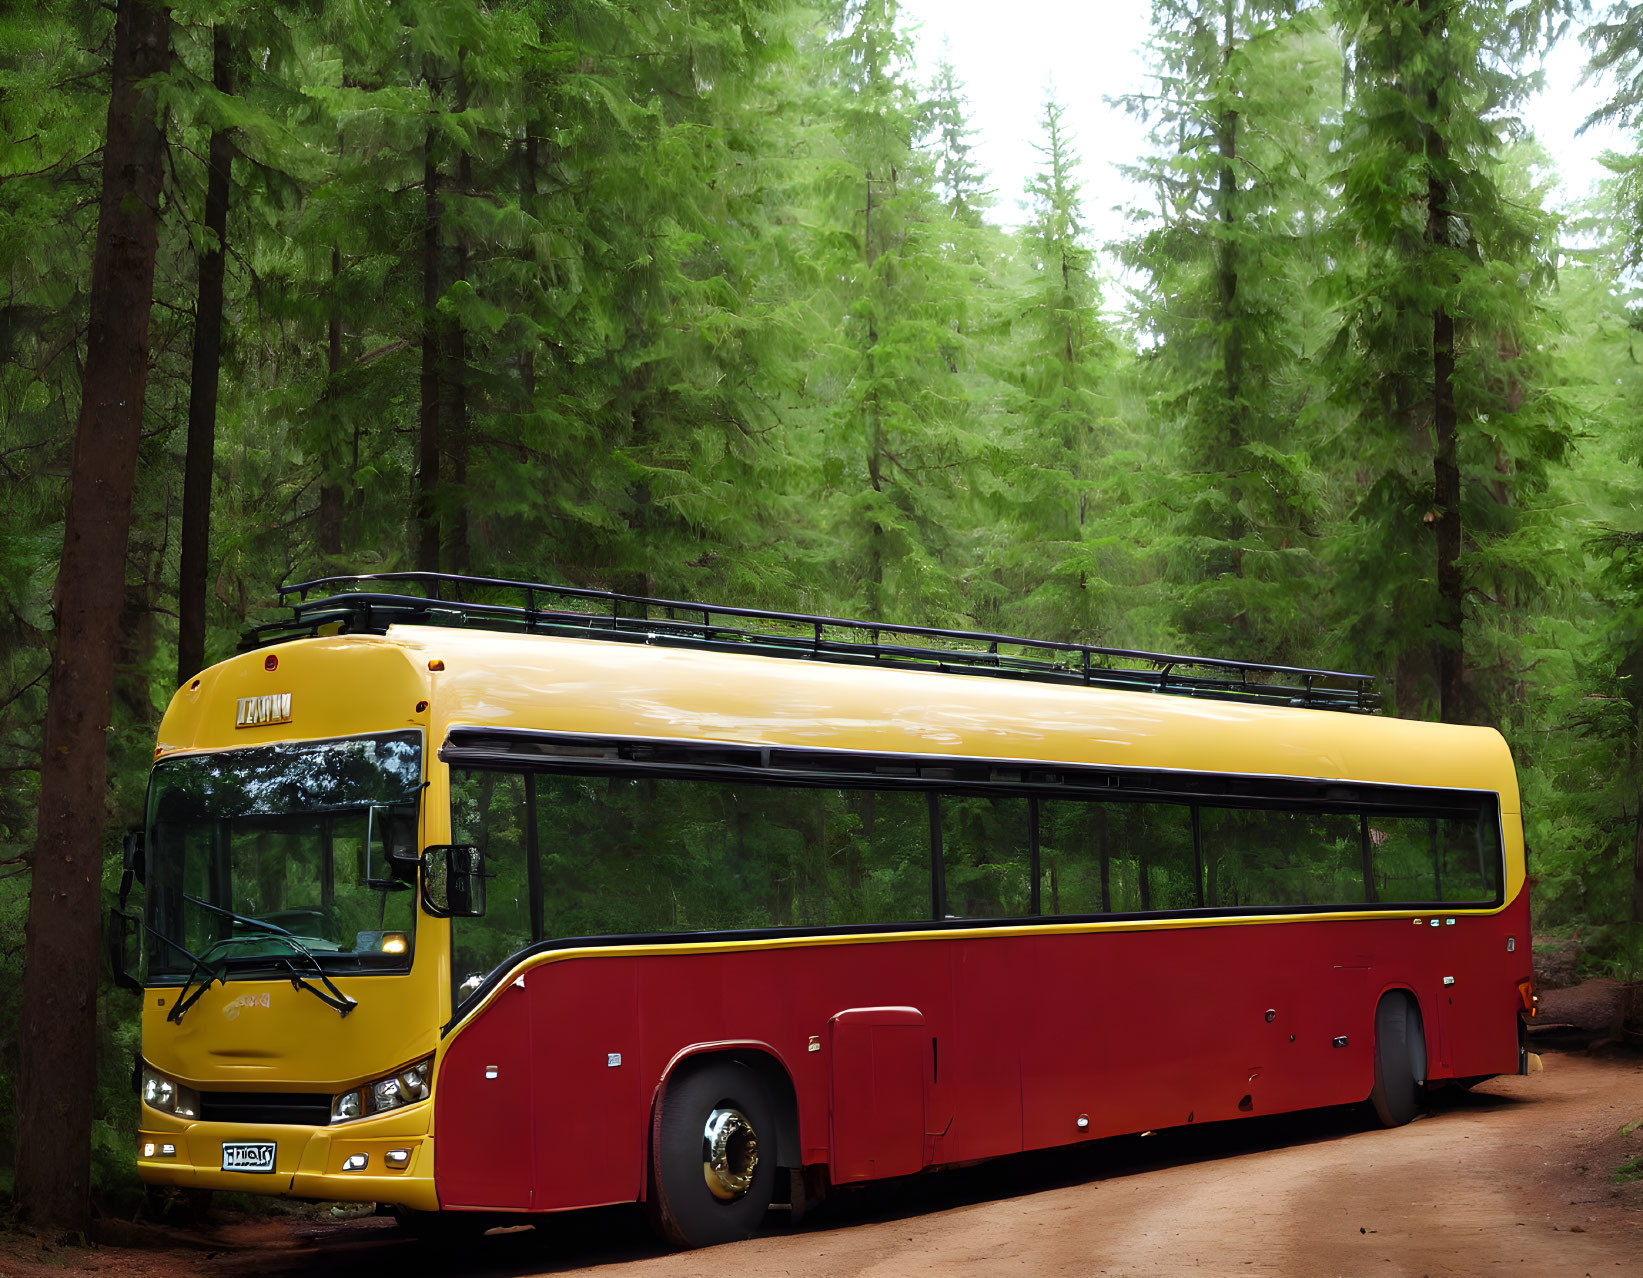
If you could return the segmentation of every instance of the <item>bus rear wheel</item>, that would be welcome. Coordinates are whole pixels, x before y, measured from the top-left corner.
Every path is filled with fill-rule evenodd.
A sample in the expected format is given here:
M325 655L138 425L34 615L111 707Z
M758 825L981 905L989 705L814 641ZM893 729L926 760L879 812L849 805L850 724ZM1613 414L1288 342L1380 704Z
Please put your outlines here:
M650 1190L646 1205L652 1225L663 1238L676 1246L693 1249L747 1237L760 1225L771 1203L777 1170L776 1127L772 1107L760 1080L751 1069L736 1063L715 1062L677 1074L667 1085L653 1121Z
M1374 1084L1370 1099L1379 1120L1386 1127L1402 1126L1412 1120L1421 1108L1426 1078L1427 1047L1419 1008L1408 994L1394 991L1381 999L1376 1011L1375 1057Z

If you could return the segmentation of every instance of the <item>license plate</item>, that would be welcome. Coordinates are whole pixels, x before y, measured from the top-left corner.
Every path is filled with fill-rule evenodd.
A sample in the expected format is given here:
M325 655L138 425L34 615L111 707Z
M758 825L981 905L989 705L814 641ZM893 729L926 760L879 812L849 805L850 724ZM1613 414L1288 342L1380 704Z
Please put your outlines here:
M275 1169L275 1156L276 1146L274 1142L226 1143L222 1147L222 1170L258 1173L272 1173Z

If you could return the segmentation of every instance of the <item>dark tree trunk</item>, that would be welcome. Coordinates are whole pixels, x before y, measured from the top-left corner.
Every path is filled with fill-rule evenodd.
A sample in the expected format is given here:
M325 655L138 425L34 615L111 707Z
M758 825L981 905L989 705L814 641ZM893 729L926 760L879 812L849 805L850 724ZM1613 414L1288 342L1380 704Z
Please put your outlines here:
M205 665L205 610L209 569L209 525L220 364L225 266L225 242L233 147L226 129L214 128L210 137L204 224L215 240L199 257L196 313L192 357L179 574L179 628L177 682L180 687ZM213 39L213 86L222 93L231 92L230 41L226 27L217 25Z
M1634 831L1630 890L1631 918L1634 923L1643 923L1643 808L1634 821Z
M1236 229L1238 185L1236 172L1238 112L1230 107L1222 107L1217 118L1218 177L1216 208L1222 232L1216 247L1216 281L1222 339L1223 374L1228 414L1227 429L1229 449L1243 445L1242 378L1242 331L1236 320L1238 265L1234 235ZM1234 50L1236 0L1223 0L1223 42L1221 51L1223 90Z
M1464 722L1468 716L1465 703L1463 582L1459 562L1462 543L1462 521L1460 507L1460 476L1457 453L1458 421L1453 387L1455 328L1454 318L1440 305L1433 315L1434 346L1435 436L1434 478L1436 518L1434 528L1436 541L1439 623L1444 635L1436 652L1441 720L1448 722Z
M450 483L459 500L451 504L451 520L446 540L449 571L466 574L469 570L469 545L466 491L469 447L467 387L468 355L465 330L460 318L451 318L447 330L447 375L449 402L446 423L446 449L450 464ZM469 263L468 245L459 215L454 241L455 249L454 276L455 280L466 280ZM458 158L456 189L459 199L472 193L472 159L464 150ZM466 111L468 94L463 64L465 53L459 52L456 86L457 111Z
M342 487L329 463L321 476L316 524L316 546L328 570L341 555L344 496ZM339 288L341 257L340 248L333 244L331 255L331 290L328 319L326 407L331 410L342 361L342 315ZM334 411L327 414L328 440L328 461L336 444L337 421ZM355 456L357 472L358 429L355 425Z
M524 171L522 197L522 207L528 215L534 216L536 211L538 156L538 138L531 133L526 140L524 151ZM527 345L521 357L521 372L523 411L527 413L534 411L535 382L535 354L534 345Z
M43 737L39 813L21 991L15 1200L25 1218L39 1224L82 1230L90 1224L90 1145L96 1078L96 1006L100 953L101 834L104 822L107 737L114 680L114 654L148 367L150 310L157 241L162 145L152 90L141 86L169 66L169 11L160 4L121 0L117 9L98 227L90 287L87 347L56 596L57 628Z
M1434 531L1436 543L1439 639L1434 661L1437 669L1440 720L1447 722L1465 722L1463 582L1459 563L1463 538L1458 457L1458 417L1455 396L1455 320L1441 302L1434 309L1432 319L1433 345ZM1439 97L1436 87L1429 90L1426 101L1434 122L1428 126L1428 215L1425 238L1429 261L1437 262L1449 239L1448 189L1441 172L1446 159L1446 144L1437 116ZM1447 16L1440 8L1427 30L1428 39L1443 36Z
M439 174L434 151L435 136L431 128L426 135L424 160L423 297L417 487L414 510L418 533L417 569L436 573L440 566L440 534L437 490L440 476L440 349L438 320L440 231Z
M869 616L876 618L883 615L886 530L876 513L869 526L866 604ZM886 445L884 427L876 389L870 392L864 404L867 441L867 470L870 487L876 492L883 493L882 463ZM872 242L872 223L874 179L870 169L866 174L866 195L863 242L866 265L866 287L871 295L873 289L872 274L875 258ZM870 384L875 376L873 365L877 342L876 320L870 305L868 317L866 358Z

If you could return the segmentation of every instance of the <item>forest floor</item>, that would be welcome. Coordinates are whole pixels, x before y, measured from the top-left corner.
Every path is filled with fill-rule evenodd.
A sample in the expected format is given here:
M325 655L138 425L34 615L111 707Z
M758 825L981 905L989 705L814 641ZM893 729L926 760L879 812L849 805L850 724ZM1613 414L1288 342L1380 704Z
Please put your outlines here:
M1112 1140L914 1179L887 1193L842 1195L801 1229L775 1212L758 1238L707 1252L670 1254L649 1239L633 1210L555 1218L543 1229L493 1233L437 1258L440 1271L489 1275L588 1274L675 1278L757 1275L934 1275L986 1278L1007 1274L1215 1275L1326 1275L1643 1274L1643 1178L1628 1179L1622 1168L1643 1168L1643 1057L1610 1041L1620 984L1592 982L1545 993L1534 1044L1545 1070L1437 1095L1429 1113L1404 1130L1379 1130L1361 1108L1282 1116ZM222 1211L206 1226L181 1230L102 1219L94 1246L59 1245L22 1233L0 1235L0 1275L34 1278L80 1272L139 1278L417 1273L436 1267L425 1244L409 1241L386 1216L341 1216L320 1204L275 1218Z

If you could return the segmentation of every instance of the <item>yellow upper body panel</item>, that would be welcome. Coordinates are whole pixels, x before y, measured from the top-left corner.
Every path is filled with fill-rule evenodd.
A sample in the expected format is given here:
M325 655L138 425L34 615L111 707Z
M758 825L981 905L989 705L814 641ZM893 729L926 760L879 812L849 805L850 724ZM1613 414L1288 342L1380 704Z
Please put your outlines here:
M1494 729L1417 722L1386 717L1044 683L597 641L402 626L391 632L446 665L434 678L435 740L451 725L481 725L642 738L740 742L784 746L1325 779L1495 791L1506 813L1518 812L1518 793L1507 744Z
M435 750L451 725L489 726L652 739L714 741L1185 771L1200 771L1483 790L1500 793L1503 812L1519 812L1518 792L1507 745L1494 729L1168 695L623 643L404 625L383 636L345 636L300 640L245 654L212 668L176 694L159 731L159 751L211 749L422 726ZM291 722L236 728L237 698L291 692Z
M175 693L158 731L157 753L252 746L296 739L321 739L428 725L427 707L416 708L429 698L429 673L413 641L361 636L299 640L239 655L208 669ZM277 697L290 694L289 719L241 726L238 705L241 698Z

